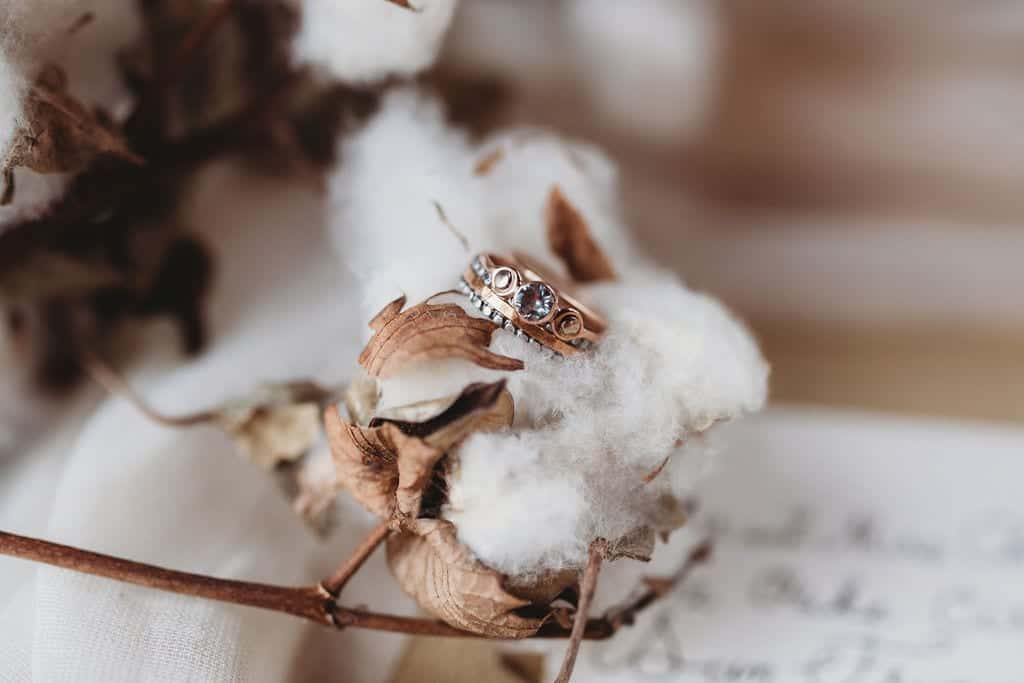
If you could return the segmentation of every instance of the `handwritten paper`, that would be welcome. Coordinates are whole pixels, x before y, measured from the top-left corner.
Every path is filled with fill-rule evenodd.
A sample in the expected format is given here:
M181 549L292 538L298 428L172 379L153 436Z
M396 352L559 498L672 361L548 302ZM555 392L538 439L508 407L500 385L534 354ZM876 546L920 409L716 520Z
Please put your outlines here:
M576 680L615 683L629 681L779 683L1019 683L1024 681L1024 431L812 413L774 411L731 428L726 449L698 493L702 510L692 530L660 549L651 575L677 564L696 534L710 533L716 540L714 559L635 624L608 643L584 645ZM611 565L607 582L620 587L637 572Z

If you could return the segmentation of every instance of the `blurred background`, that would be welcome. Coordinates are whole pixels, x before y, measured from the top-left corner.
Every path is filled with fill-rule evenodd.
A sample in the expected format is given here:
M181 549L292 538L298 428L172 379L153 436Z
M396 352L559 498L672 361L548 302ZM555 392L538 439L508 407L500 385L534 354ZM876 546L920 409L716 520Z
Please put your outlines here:
M1024 233L1019 226L1024 210L1024 51L1020 50L1024 11L1019 3L996 0L967 4L944 0L885 2L786 0L768 3L739 0L462 0L436 66L422 78L442 92L458 121L479 134L507 125L544 125L599 145L618 163L625 209L642 245L661 263L679 271L691 286L714 293L750 322L773 366L773 399L786 402L998 421L1024 422ZM78 384L70 340L83 325L59 305L27 311L6 311L0 342L0 451L16 449L29 435L47 427L52 408ZM175 288L205 267L185 247L167 285ZM330 141L312 137L318 155L329 158Z
M524 2L481 0L463 3L451 31L442 69L494 82L503 99L502 121L548 125L598 143L619 163L627 210L643 241L658 260L680 271L691 285L721 297L750 322L773 366L774 400L1001 421L1024 421L1024 193L1024 53L1020 49L1024 9L1015 2L784 0L773 2L683 0Z

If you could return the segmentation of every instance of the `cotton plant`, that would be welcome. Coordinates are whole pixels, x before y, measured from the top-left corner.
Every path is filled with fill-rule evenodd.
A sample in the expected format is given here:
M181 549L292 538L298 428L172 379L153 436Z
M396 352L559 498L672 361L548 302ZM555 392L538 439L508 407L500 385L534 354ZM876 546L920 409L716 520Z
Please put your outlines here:
M477 144L447 125L440 105L413 91L400 91L385 100L378 115L339 150L348 162L331 177L332 226L339 253L364 282L363 297L373 335L359 360L371 381L371 406L326 414L341 485L372 511L390 520L389 559L400 584L433 614L461 628L499 637L529 637L558 617L557 601L601 560L650 560L657 540L686 523L688 498L709 460L712 427L759 409L765 398L768 372L757 346L742 324L711 297L688 290L675 276L656 267L633 246L618 209L614 166L594 148L538 130L501 131ZM466 301L438 302L473 254L484 251L525 253L565 281L576 280L583 295L608 316L608 334L594 349L564 358L526 344L496 323L490 327ZM447 425L443 417L470 394L483 391L494 398L474 408L482 425L462 426L436 443L412 424ZM498 409L500 395L515 409ZM408 299L425 302L406 309Z
M589 614L602 562L647 562L659 543L687 522L693 488L712 460L715 426L759 409L765 400L768 368L746 328L709 295L694 292L644 254L622 217L616 167L596 146L539 129L519 127L472 136L448 120L442 87L440 98L409 82L435 62L456 9L455 0L284 0L277 2L146 3L123 13L109 2L52 1L33 7L13 2L0 68L0 134L10 211L0 215L0 260L15 248L29 255L0 273L0 304L36 313L44 309L63 325L67 368L82 369L166 428L221 429L249 462L286 478L295 510L308 521L329 513L337 496L350 496L378 518L378 525L337 569L313 586L291 588L189 575L0 532L0 551L141 585L284 612L332 627L515 639L556 636L570 641L558 681L568 681L581 639L609 637L708 555L700 544L674 577L647 583L639 597L599 617ZM228 158L252 172L289 174L315 184L338 260L359 282L344 295L357 299L367 341L347 387L322 386L313 378L254 385L249 394L185 414L165 414L139 395L95 348L120 320L170 315L177 322L184 350L198 352L206 341L202 302L215 265L182 221L181 205L206 164ZM599 342L566 356L531 344L458 289L460 276L479 253L524 254L607 318L607 330ZM353 576L381 544L397 584L431 616L422 618L376 613L340 603ZM106 48L80 63L74 59L75 41L92 41Z

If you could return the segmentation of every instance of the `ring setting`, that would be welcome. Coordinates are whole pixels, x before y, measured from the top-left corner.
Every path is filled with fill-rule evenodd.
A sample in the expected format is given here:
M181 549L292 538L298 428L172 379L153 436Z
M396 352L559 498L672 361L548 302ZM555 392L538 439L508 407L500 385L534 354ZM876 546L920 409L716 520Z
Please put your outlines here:
M600 315L567 293L564 287L555 286L552 278L544 276L535 266L528 265L523 257L503 258L493 254L486 253L476 256L457 284L458 291L468 296L472 304L493 321L530 344L544 348L560 356L571 355L589 348L603 336L607 324Z

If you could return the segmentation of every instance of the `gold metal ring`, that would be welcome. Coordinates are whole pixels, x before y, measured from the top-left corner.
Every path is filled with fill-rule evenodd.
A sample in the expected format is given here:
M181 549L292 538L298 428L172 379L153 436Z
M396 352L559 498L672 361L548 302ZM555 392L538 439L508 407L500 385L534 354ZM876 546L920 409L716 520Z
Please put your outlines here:
M457 286L483 314L527 342L542 346L560 355L570 355L589 348L600 340L608 324L599 314L568 293L564 286L555 283L555 278L543 273L520 254L511 259L488 253L477 255L466 270Z

